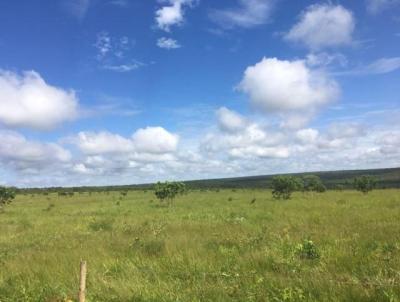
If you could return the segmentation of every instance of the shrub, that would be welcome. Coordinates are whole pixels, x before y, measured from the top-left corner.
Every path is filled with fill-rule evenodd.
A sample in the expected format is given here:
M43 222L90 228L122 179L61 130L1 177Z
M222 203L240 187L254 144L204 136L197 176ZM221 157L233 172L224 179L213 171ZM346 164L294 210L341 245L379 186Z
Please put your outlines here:
M1 209L6 205L12 202L12 201L15 197L15 192L13 189L4 187L0 187L0 209Z
M184 183L178 182L163 182L165 183L158 182L155 186L155 194L161 203L162 202L167 201L170 205L177 195L185 194L184 193L186 192L186 187Z
M371 191L375 188L377 183L377 179L375 177L367 175L365 175L355 178L353 183L355 189L365 194L366 194Z
M319 177L315 175L307 175L303 177L304 187L304 191L321 192L325 192L326 190L326 188Z
M311 260L320 258L320 254L315 244L311 240L307 239L301 243L296 246L296 253L299 257L303 259L307 259Z
M274 198L277 199L290 199L291 195L294 191L302 190L303 188L303 183L301 179L297 177L289 176L277 176L272 179L272 189L273 189L272 193Z

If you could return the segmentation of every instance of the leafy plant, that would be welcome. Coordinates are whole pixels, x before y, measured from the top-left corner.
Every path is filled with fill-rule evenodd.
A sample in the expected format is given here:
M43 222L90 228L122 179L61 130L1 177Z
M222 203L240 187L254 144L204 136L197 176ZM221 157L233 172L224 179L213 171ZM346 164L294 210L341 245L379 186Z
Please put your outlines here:
M317 247L316 246L312 240L306 239L301 243L296 246L296 253L300 258L305 259L309 259L311 260L320 258L320 254Z
M155 195L159 200L161 202L168 201L166 202L170 205L176 197L176 196L184 194L186 191L186 187L184 183L180 182L168 182L168 181L163 183L159 182L154 186Z
M15 196L15 191L11 188L4 187L0 187L0 209L1 209L6 205L10 203L14 200Z
M325 192L326 190L326 188L319 176L313 175L307 175L303 177L304 187L304 191L319 192Z
M367 175L365 175L355 178L353 183L355 189L365 194L366 194L371 191L375 188L377 183L377 179L375 177Z
M277 176L272 179L272 189L273 189L272 193L274 198L277 199L290 199L291 195L294 191L302 190L304 185L302 179L298 178L299 177L287 176Z

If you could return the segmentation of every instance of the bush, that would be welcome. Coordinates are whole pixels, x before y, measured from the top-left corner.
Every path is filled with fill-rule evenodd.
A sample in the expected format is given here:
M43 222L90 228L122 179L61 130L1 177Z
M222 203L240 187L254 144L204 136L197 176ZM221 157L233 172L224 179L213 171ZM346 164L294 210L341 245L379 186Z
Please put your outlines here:
M0 209L1 209L6 205L12 202L12 201L15 197L15 192L13 189L4 187L0 187Z
M307 239L301 243L296 246L296 253L299 257L303 259L307 259L311 260L320 258L320 254L315 244L311 240Z
M294 191L302 190L304 185L301 179L297 177L289 176L277 176L272 179L272 189L273 189L272 193L274 198L277 199L290 199L291 195Z
M315 175L307 175L303 177L304 187L304 191L321 192L325 192L326 190L326 188L319 177Z
M355 178L353 183L355 189L365 194L366 194L371 191L375 188L377 183L377 179L375 177L367 175L363 175L365 176L362 176Z
M155 194L161 203L162 202L167 201L170 205L177 195L185 194L184 193L186 192L186 187L184 183L178 182L163 182L165 183L158 182L155 186Z

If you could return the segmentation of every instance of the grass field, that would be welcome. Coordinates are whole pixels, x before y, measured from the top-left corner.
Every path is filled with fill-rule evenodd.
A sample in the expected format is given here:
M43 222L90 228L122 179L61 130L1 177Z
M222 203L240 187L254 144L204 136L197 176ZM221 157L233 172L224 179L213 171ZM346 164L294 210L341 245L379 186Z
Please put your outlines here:
M190 193L177 199L171 207L160 206L150 191L129 192L121 201L120 193L100 194L77 194L73 197L19 195L0 215L0 302L37 301L76 301L80 258L88 261L88 276L87 295L90 302L151 301L320 301L400 301L400 190L375 190L367 195L352 191L330 191L322 194L296 193L290 201L275 201L268 190L227 190ZM307 257L300 245L307 239L312 240L316 249L316 257Z

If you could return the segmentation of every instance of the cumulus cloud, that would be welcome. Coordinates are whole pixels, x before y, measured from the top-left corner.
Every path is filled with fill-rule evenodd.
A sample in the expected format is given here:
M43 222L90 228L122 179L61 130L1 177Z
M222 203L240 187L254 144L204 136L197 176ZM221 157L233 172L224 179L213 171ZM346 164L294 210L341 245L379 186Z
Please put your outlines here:
M274 5L275 1L273 0L239 0L239 5L238 7L219 10L213 10L210 14L210 18L220 26L226 29L231 29L236 27L249 28L267 23L270 19L271 15Z
M182 24L184 20L184 15L185 7L192 7L198 1L194 0L166 0L164 1L167 5L160 8L156 11L156 15L155 20L158 28L165 31L169 32L172 26L178 26Z
M135 132L132 137L133 142L137 151L141 152L159 154L171 152L174 152L176 149L179 141L179 137L175 134L173 134L161 127L149 127L140 129Z
M81 151L86 154L98 154L117 153L121 153L128 152L133 150L133 146L132 141L119 135L108 132L82 132L78 133L77 137L73 140L78 146Z
M67 91L57 87L49 85L45 81L38 73L33 71L25 72L21 75L8 71L0 71L0 123L10 127L23 127L37 129L41 130L53 128L63 122L71 120L78 116L78 99L73 91Z
M161 48L168 49L176 49L181 47L181 45L176 40L169 38L163 37L157 40L157 46Z
M296 133L296 137L299 142L303 144L312 144L316 142L318 138L319 134L319 131L315 129L309 128L305 129L302 129L297 131Z
M321 106L331 102L336 99L339 93L339 88L337 83L321 70L316 70L309 68L303 60L290 61L273 58L263 58L260 62L246 69L242 80L238 87L239 90L249 95L251 102L258 108L268 113L273 112L288 113L299 112L312 113Z
M327 133L329 138L350 138L359 137L365 135L365 128L363 125L356 123L350 122L352 123L334 123L329 126Z
M161 127L149 127L145 128L139 129L129 138L126 138L120 135L108 132L81 132L75 137L68 140L77 145L82 152L88 155L117 154L132 154L136 153L161 155L166 153L170 153L176 151L179 140L178 135L169 132Z
M245 118L243 117L239 114L225 107L221 107L221 108L217 110L216 115L217 113L218 124L221 130L231 132L236 132L242 130L243 130L247 123L246 122Z
M400 4L400 1L398 0L366 0L367 7L367 11L371 14L375 14L374 15L382 12L383 11Z
M283 136L275 131L268 131L260 125L256 123L248 121L238 113L223 107L216 111L219 131L214 131L206 135L201 144L201 149L208 155L223 153L228 155L233 158L280 158L289 156L289 152L288 148L282 145Z
M17 132L1 130L0 133L0 162L7 166L11 167L16 170L28 173L33 173L58 164L64 164L69 163L72 157L70 152L59 145L54 143L45 143L29 140Z
M308 7L302 14L298 23L293 26L285 36L288 41L297 42L301 43L311 49L316 50L328 47L336 47L352 43L352 35L355 28L355 21L352 12L340 5L324 4L316 4Z

